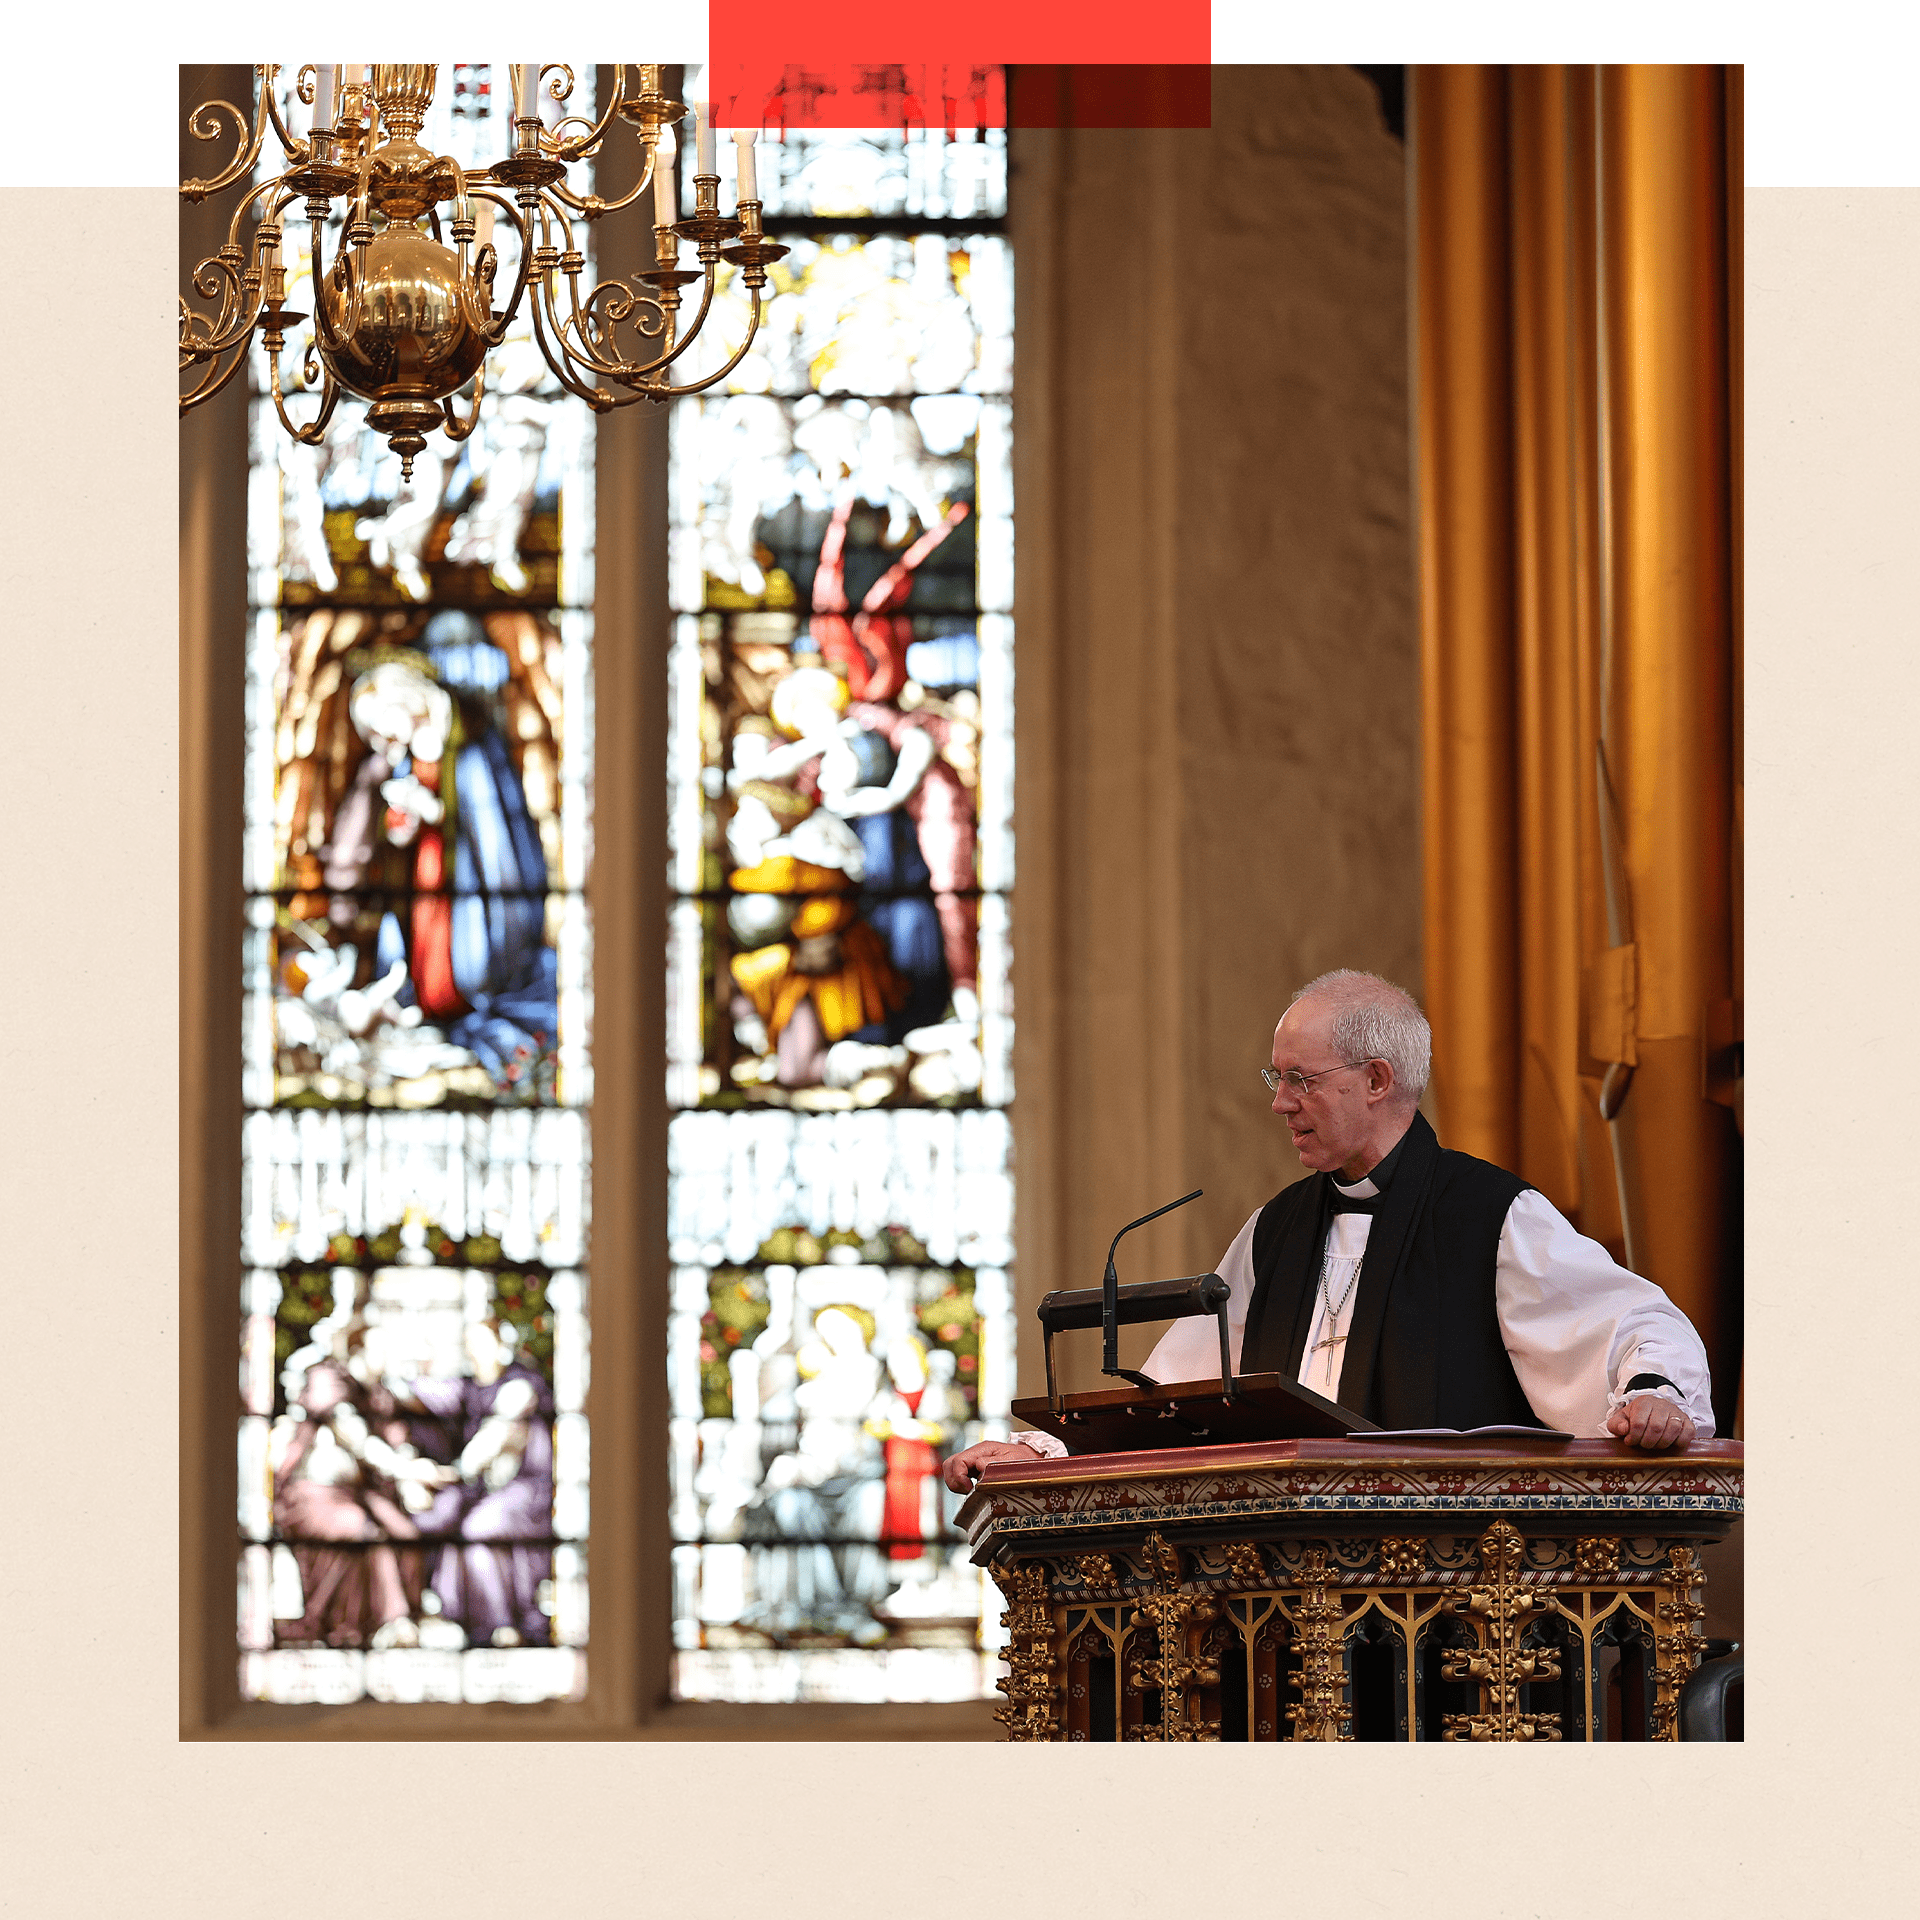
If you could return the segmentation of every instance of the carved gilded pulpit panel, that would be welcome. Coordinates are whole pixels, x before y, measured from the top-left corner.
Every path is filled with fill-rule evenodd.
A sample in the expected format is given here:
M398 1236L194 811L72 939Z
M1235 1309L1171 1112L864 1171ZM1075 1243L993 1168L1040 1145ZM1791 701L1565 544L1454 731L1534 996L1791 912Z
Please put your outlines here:
M1013 1740L1677 1740L1682 1690L1704 1652L1701 1545L1723 1538L1742 1510L1743 1448L1711 1441L1668 1456L1639 1454L1614 1443L1503 1441L1473 1445L1312 1440L1022 1463L989 1469L958 1521L1006 1597L1010 1641L999 1717Z

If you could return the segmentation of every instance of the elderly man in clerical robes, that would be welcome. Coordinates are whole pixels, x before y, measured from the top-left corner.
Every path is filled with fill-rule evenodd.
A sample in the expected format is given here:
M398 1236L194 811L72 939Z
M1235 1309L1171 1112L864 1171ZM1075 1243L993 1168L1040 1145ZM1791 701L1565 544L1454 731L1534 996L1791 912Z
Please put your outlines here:
M1340 969L1302 987L1276 1028L1266 1081L1310 1177L1286 1188L1248 1219L1217 1266L1231 1288L1229 1311L1236 1372L1281 1372L1387 1429L1535 1424L1659 1451L1714 1434L1706 1355L1694 1327L1659 1287L1627 1271L1516 1175L1444 1147L1416 1108L1430 1065L1430 1027L1410 995L1375 975ZM1176 1322L1142 1369L1159 1382L1212 1379L1218 1375L1217 1335L1211 1318ZM1027 1431L1009 1442L982 1442L950 1458L943 1471L948 1487L964 1493L984 1463L1065 1452L1053 1436Z

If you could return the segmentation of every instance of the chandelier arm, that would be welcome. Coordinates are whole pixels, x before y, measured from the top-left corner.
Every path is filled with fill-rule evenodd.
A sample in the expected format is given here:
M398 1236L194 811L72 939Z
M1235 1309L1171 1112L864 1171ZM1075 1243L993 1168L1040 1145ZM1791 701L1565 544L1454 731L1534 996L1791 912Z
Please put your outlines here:
M281 256L281 266L283 273L289 264L287 232L289 224L289 211L304 197L293 188L287 186L268 210L267 216L278 230L278 245ZM296 213L290 217L296 222L300 216Z
M532 222L524 218L515 200L490 186L473 183L470 177L469 196L487 200L507 212L520 238L520 261L511 296L497 321L492 321L484 330L491 346L501 345L516 315L529 280L532 255Z
M717 269L709 262L706 270L700 305L689 328L677 329L670 339L669 350L642 373L658 372L674 362L692 346L699 337L709 316L717 285Z
M344 343L343 337L335 334L326 317L325 285L326 271L323 241L326 215L323 206L316 201L310 204L311 225L310 255L310 272L313 291L313 327L316 340L325 350L335 350Z
M574 322L560 317L557 310L555 292L549 275L544 275L535 291L536 313L543 307L546 325L552 331L554 342L570 366L577 366L597 375L605 375L611 371L602 364L588 344L583 329L578 346L571 343L569 337ZM575 318L579 315L577 275L568 274Z
M547 323L552 328L555 341L571 365L581 367L600 377L619 377L620 361L616 350L611 361L605 360L592 343L592 334L587 327L579 325L580 307L576 285L572 289L573 317L560 317L551 293L547 296Z
M663 382L649 388L648 397L659 400L683 397L703 392L728 376L741 362L753 344L763 315L763 303L760 289L751 290L752 308L747 332L740 346L723 366L704 379L679 387Z
M597 413L606 413L598 388L589 388L574 371L574 362L564 343L549 339L552 318L541 311L541 287L536 285L533 298L525 306L534 321L534 344L540 348L540 357L570 395L585 401Z
M359 288L350 254L344 251L336 262L337 268L344 259L346 280L344 296L345 308L342 323L337 329L328 317L325 281L329 275L323 273L320 241L317 231L312 246L313 324L315 336L323 352L332 353L342 351L353 337L359 316Z
M548 320L561 352L598 375L630 385L643 380L676 359L697 337L707 317L714 295L717 269L711 261L706 265L702 304L693 324L677 345L673 345L671 311L664 302L653 302L662 310L663 330L670 344L667 351L647 364L619 362L615 367L601 364L587 344L592 336L583 321L578 328L580 347L568 346L568 327L554 312L551 286L544 287ZM542 221L558 220L565 251L572 251L572 226L561 207L542 207ZM575 321L581 321L578 293L577 270L569 273ZM612 404L612 398L603 392L595 405ZM536 292L536 315L541 294ZM542 190L543 202L551 190Z
M539 275L535 291L536 308L541 299L545 302L547 323L554 333L555 342L570 360L577 359L601 372L591 359L584 328L581 335L582 344L579 351L566 346L568 327L558 316L555 305L554 268L550 267ZM561 245L559 250L563 257L575 252L573 228L562 205L546 203L552 200L552 188L542 188L539 195L543 244L551 250L553 244L553 228L557 223ZM578 266L563 269L567 275L575 318L579 317Z
M209 356L204 353L195 351L197 316L183 295L177 297L179 310L178 323L179 368L183 369L191 364L197 364Z
M710 311L716 288L716 269L710 264L706 270L701 302L690 326L682 330L677 325L676 308L659 301L663 313L666 350L645 365L632 364L627 372L610 375L626 384L643 382L681 357L699 338ZM758 304L756 295L756 318L753 325L757 328ZM736 364L740 355L729 366Z
M369 153L360 162L358 173L358 192L353 196L351 216L342 230L343 251L336 257L336 267L343 260L346 265L348 305L341 332L341 344L351 340L358 334L365 316L366 250L373 237L370 203L371 175L375 157L369 136ZM377 118L377 103L369 100L369 115ZM316 292L316 321L323 306Z
M567 390L588 403L596 413L608 411L614 405L613 397L604 389L590 387L582 383L573 370L572 359L562 342L557 345L549 336L549 320L543 316L543 306L552 297L543 287L537 287L529 304L536 342L548 367Z
M356 333L361 315L361 285L354 275L353 264L349 258L346 267L347 282L345 314L338 329L329 320L326 313L326 302L316 274L313 323L315 334L323 353L337 353L345 350Z
M626 63L615 63L615 77L609 102L597 123L591 123L583 116L569 116L552 130L552 157L568 162L593 155L625 96ZM565 142L558 139L561 128L574 123L590 128L586 134ZM548 142L543 138L543 149Z
M628 385L623 383L620 391L604 391L605 406L596 405L595 411L612 412L647 401L658 402L670 396L643 383Z
M634 203L652 185L657 157L657 141L643 138L643 170L637 183L623 197L610 201L596 194L576 196L557 180L549 189L562 203L580 213L590 222L603 218L607 214L620 211Z
M471 408L464 423L459 421L452 397L444 398L441 402L444 420L443 430L448 441L459 443L469 438L477 426L485 387L485 364L484 360L474 376Z
M314 216L312 249L314 296L314 329L326 351L342 351L358 332L363 318L365 278L363 262L358 257L364 246L350 247L344 242L334 264L337 271L344 263L346 311L337 330L327 319L321 265L324 216L318 213ZM370 231L366 174L363 167L354 215L348 222L346 233L358 228Z
M254 202L282 187L287 177L285 172L256 185L238 202L229 225L228 246L239 247L239 231L248 209ZM263 220L277 218L278 213L298 195L289 190L279 206L266 211L260 216Z
M490 301L498 257L490 242L474 250L470 264L462 274L459 283L458 298L469 325L477 335L493 341L493 319Z
M252 265L240 284L243 292L249 276L256 284L245 320L234 328L237 335L248 332L260 324L263 312L271 313L284 307L284 288L287 263L284 212L299 196L291 190L284 190L263 210L253 238ZM279 288L276 292L267 259L268 240L279 254ZM262 191L279 187L285 175L250 193L241 205L241 210ZM240 214L235 215L236 231Z
M544 318L544 327L551 331L553 343L569 368L600 377L615 377L613 370L603 363L583 341L576 346L570 338L571 322L558 315L553 290L544 281L535 291L536 325Z
M252 189L240 202L230 222L226 244L220 252L199 262L192 285L203 299L219 298L218 310L211 317L194 313L182 297L181 345L190 360L202 360L223 352L250 332L263 301L264 273L260 266L260 241L256 232L249 265L249 250L241 247L238 234L248 206L280 184L279 176ZM254 280L249 299L249 280Z
M640 370L636 364L624 360L610 347L611 358L603 358L575 326L574 322L549 311L548 324L552 327L555 339L571 365L583 368L595 376L626 382L637 376Z
M537 189L543 241L550 247L553 243L553 227L558 226L561 252L569 252L574 250L573 222L568 218L565 206L555 198L551 186Z
M191 346L190 358L201 359L220 354L243 342L252 329L263 300L263 285L258 282L248 289L254 270L244 272L230 256L215 256L201 263L193 285L203 297L213 297L217 282L221 301L217 315L210 317L190 313L193 324L183 331L182 346Z
M555 321L556 336L572 357L591 367L599 375L626 381L652 369L624 360L614 340L612 331L638 307L651 305L659 316L658 334L666 335L667 311L662 301L636 292L625 280L614 279L598 283L582 305L577 271L568 274L572 319ZM603 322L595 312L596 303L604 293L620 305ZM649 337L643 322L635 320L635 329L643 339ZM569 336L578 341L578 346L568 345ZM611 356L610 362L601 359L602 354Z
M223 370L215 364L197 387L179 397L179 407L182 414L212 398L220 392L244 363L245 359L244 343L237 343L230 350L231 356Z
M311 145L295 136L283 120L279 110L273 82L281 68L279 62L260 69L263 76L261 94L274 131L287 158L295 165L303 165L311 159ZM298 90L300 76L296 75L296 85Z
M207 300L221 293L219 311L213 316L204 315L192 307L184 295L178 296L180 368L215 358L240 341L247 329L228 329L236 303L239 272L234 262L216 255L200 262L193 281L194 291Z
M241 179L257 160L266 127L266 117L244 114L232 103L221 100L200 103L189 115L186 127L195 139L206 141L216 140L221 136L217 117L223 112L231 116L240 138L240 148L234 160L212 180L191 179L181 182L179 190L182 197L193 204ZM207 125L200 124L203 115L211 116ZM266 70L256 65L256 77Z
M242 289L242 276L238 264L217 254L200 262L193 282L194 291L207 300L219 295L219 308L212 317L195 312L181 295L181 348L186 357L182 362L205 360L223 353L250 331L251 318L244 325L234 326Z
M230 224L227 246L219 253L200 262L192 285L203 298L221 297L217 313L212 316L197 314L181 297L181 366L215 357L242 342L253 329L267 297L262 232L269 221L278 226L280 212L297 196L289 192L262 215L262 227L255 232L251 266L240 266L249 257L238 241L239 228L247 207L257 198L280 186L283 175L254 188L241 202Z
M325 372L319 409L313 421L304 427L297 426L287 411L279 371L280 347L271 347L268 352L270 393L283 429L296 441L308 445L322 445L326 428L336 406L340 389L330 369Z

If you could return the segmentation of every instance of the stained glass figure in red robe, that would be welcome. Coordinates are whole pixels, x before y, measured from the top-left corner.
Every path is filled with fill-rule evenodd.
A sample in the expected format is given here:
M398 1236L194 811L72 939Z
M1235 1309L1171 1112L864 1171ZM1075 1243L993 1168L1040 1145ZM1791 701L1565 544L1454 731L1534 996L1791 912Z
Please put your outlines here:
M942 522L922 535L867 591L857 611L851 608L845 582L845 542L854 500L850 492L837 505L828 526L813 579L811 632L824 661L842 672L853 700L890 701L907 682L906 652L914 637L911 619L900 613L912 593L915 572L972 511L966 501L953 504Z

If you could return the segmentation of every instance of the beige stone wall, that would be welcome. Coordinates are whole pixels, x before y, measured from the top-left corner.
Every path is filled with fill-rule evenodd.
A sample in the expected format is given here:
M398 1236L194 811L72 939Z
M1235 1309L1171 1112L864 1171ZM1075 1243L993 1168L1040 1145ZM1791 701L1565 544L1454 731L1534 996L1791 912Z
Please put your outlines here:
M1364 79L1345 68L1218 68L1212 131L1082 131L1015 135L1018 295L1019 783L1016 989L1023 1391L1042 1383L1031 1305L1050 1287L1097 1284L1110 1235L1127 1220L1198 1185L1206 1198L1129 1240L1123 1279L1207 1270L1251 1209L1300 1172L1255 1074L1291 988L1332 965L1368 966L1419 990L1418 672L1408 424L1405 158ZM1092 1385L1097 1336L1078 1335L1073 1384ZM1151 1344L1144 1328L1126 1340L1130 1362Z

